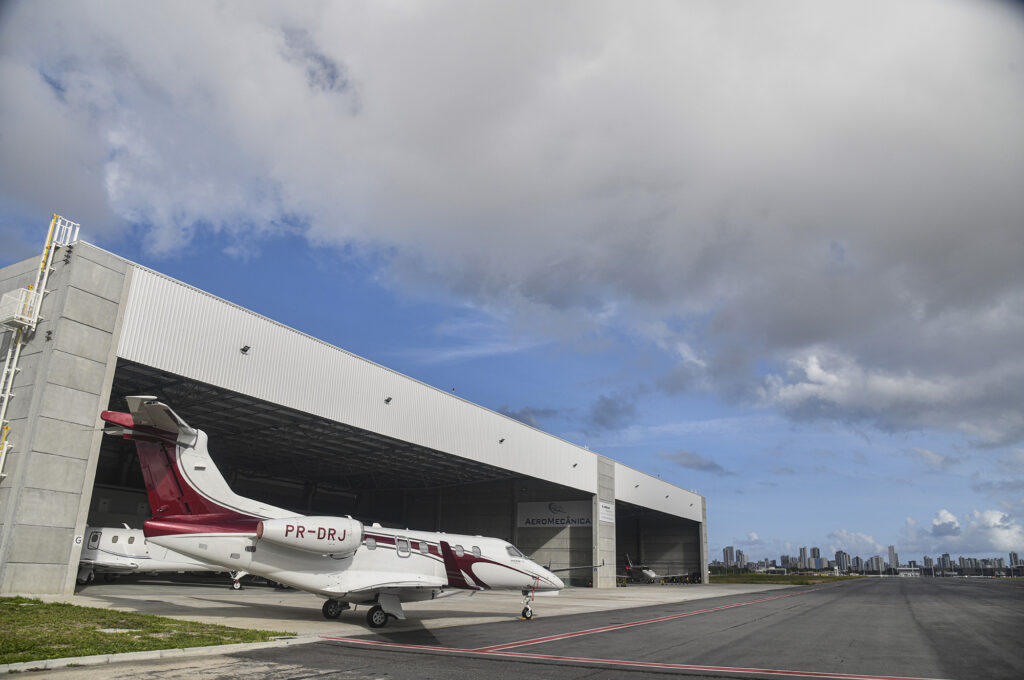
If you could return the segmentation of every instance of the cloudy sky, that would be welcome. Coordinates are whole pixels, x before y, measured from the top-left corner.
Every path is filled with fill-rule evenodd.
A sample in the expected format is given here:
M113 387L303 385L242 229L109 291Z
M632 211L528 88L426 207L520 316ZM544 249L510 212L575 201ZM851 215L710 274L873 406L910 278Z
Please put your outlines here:
M904 560L944 552L984 556L1024 550L1024 8L975 0L714 2L177 3L57 2L0 4L0 266L38 252L51 211L81 222L84 239L415 377L707 496L711 558L727 544L770 559L807 545L870 557L894 543Z

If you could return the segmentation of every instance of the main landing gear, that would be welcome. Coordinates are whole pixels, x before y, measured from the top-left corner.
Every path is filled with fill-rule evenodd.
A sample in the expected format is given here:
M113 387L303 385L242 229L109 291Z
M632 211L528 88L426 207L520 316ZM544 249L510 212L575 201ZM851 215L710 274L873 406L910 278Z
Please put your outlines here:
M380 605L375 605L368 610L367 619L367 624L372 628L380 628L386 625L390 616L384 610Z
M231 589L236 590L241 590L243 587L240 579L249 574L245 571L230 571L229 574L232 580Z
M330 619L338 619L342 612L350 608L349 603L331 599L324 602L322 609L322 613L325 618Z

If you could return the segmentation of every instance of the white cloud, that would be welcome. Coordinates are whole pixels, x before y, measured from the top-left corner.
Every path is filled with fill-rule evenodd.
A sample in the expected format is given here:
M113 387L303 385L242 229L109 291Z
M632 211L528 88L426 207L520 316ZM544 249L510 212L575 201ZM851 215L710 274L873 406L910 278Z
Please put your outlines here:
M909 451L910 455L923 461L929 466L938 470L944 470L958 463L958 459L952 456L941 454L922 447L912 447Z
M760 398L791 416L866 420L888 429L953 428L988 446L1024 440L1020 385L1024 383L1024 241L1018 234L1024 207L1024 83L1008 64L1024 63L1024 22L1015 7L986 2L866 1L834 3L794 0L756 7L726 2L644 5L643 10L614 3L504 4L463 2L384 4L223 2L184 7L173 3L25 3L6 6L0 29L0 88L19 95L0 99L0 213L49 213L55 209L83 223L85 238L110 239L134 225L153 252L176 253L202 232L214 231L242 242L276 232L302 233L311 243L383 252L384 276L409 290L434 291L505 310L532 335L562 338L595 330L653 341L676 366L660 385L668 392L713 390L731 399ZM469 352L502 352L505 346L482 343Z
M862 556L866 557L882 553L885 547L872 536L868 534L840 529L829 533L828 537L832 542L829 549L833 553L837 550L843 550L853 556Z
M961 528L957 517L945 509L941 509L936 513L935 517L932 521L931 534L936 537L956 536L961 533Z

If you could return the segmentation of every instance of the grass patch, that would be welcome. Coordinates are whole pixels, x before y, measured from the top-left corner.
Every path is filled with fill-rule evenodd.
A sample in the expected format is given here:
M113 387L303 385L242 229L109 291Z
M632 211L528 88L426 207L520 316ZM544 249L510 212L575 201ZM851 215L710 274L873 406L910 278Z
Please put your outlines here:
M735 583L740 584L764 584L787 585L810 585L862 578L861 576L842 576L799 574L776 575L771 574L745 573L743 574L710 574L710 583L715 584Z
M296 633L242 629L101 608L84 607L63 603L45 603L39 600L20 597L2 597L0 601L0 664L5 664L57 658L181 648L249 642L268 641L275 637L292 635Z

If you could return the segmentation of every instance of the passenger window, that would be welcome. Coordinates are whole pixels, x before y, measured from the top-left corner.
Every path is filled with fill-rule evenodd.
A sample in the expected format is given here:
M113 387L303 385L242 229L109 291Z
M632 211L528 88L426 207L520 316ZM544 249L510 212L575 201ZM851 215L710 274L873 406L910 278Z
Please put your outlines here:
M477 546L472 546L471 550L473 555L478 558L481 557L481 549Z
M408 557L410 554L410 544L407 538L397 538L396 541L396 548L397 552L400 557Z
M119 537L118 535L114 535L111 542L115 544L118 542Z
M89 549L95 549L98 547L100 536L100 532L96 531L90 533L90 536L88 545Z
M419 549L421 553L425 555L429 554L429 545L425 542L420 541L419 545Z
M459 545L455 545L454 548L454 552L457 557L460 557L464 556L465 552L463 546Z
M365 540L365 544L368 550L373 550L376 548L376 542L375 538L371 537L367 537Z
M134 544L135 540L135 538L134 536L130 536L128 539L128 544Z

